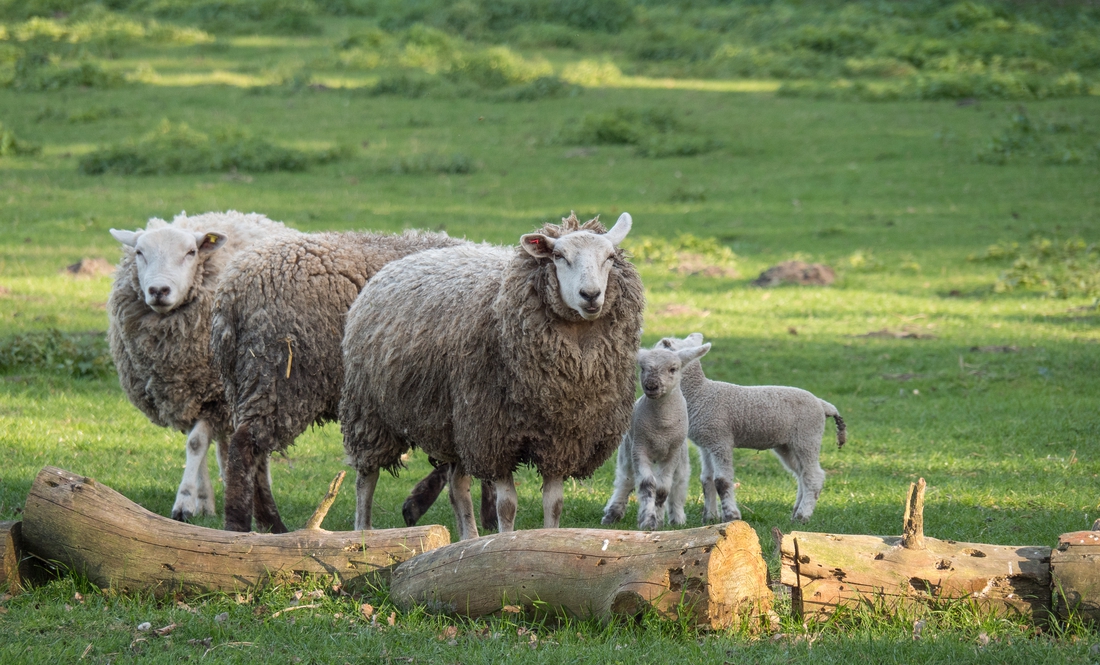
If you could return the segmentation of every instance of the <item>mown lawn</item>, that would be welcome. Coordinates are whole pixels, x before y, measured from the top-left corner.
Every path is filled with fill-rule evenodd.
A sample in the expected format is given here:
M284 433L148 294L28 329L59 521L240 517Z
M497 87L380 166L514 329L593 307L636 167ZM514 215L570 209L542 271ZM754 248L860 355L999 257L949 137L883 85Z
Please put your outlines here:
M1015 257L980 259L992 244L1019 243L1025 253L1035 240L1100 242L1100 170L1095 159L1054 166L1041 150L1018 150L1001 166L977 159L1024 114L1039 126L1076 126L1050 140L1093 140L1100 99L1095 94L1040 101L864 101L778 96L774 80L688 79L673 90L648 77L677 71L638 67L637 75L523 103L461 91L413 98L332 87L376 84L378 73L336 67L334 45L370 24L366 19L320 18L318 35L226 36L195 45L140 44L97 62L105 71L146 72L122 87L24 91L0 88L0 123L42 151L0 159L0 520L16 519L37 470L51 464L97 478L156 513L169 514L183 465L183 435L154 427L126 401L112 372L64 365L74 355L42 335L104 332L110 277L74 278L58 271L84 257L116 261L121 252L106 230L142 226L147 218L226 209L258 211L302 230L427 228L502 244L574 209L581 218L633 214L632 247L648 290L644 343L700 330L715 347L703 362L709 377L740 383L798 385L837 405L849 426L849 442L838 452L829 425L821 459L829 477L812 521L799 529L845 533L897 534L907 484L921 476L929 482L925 529L931 537L1012 545L1053 545L1060 533L1088 528L1100 514L1100 321L1095 288L1066 278L1069 255L1047 249L1034 255L1032 277L1047 270L1052 283L1000 292L994 288ZM342 597L324 579L265 590L242 604L227 596L159 599L126 597L95 589L76 575L0 603L0 662L179 660L326 662L487 662L519 657L539 662L789 662L797 658L818 662L1100 662L1100 634L1071 621L1035 630L1019 621L982 617L950 604L930 613L920 641L911 638L915 615L892 618L853 613L821 627L784 619L780 638L743 629L707 635L650 617L638 624L469 622L393 611L384 590ZM166 121L212 135L229 127L304 152L344 148L344 157L297 172L218 172L166 175L84 175L77 164L98 147L139 139ZM309 431L274 467L274 492L289 526L302 525L343 463L339 426ZM770 454L742 451L735 456L739 501L776 573L771 527L789 531L795 484ZM623 111L676 117L679 135L714 144L694 156L651 158L635 147L581 141L575 134L589 118L622 116ZM593 478L567 482L563 527L597 527L614 475L610 461ZM790 258L826 262L838 271L833 286L760 289L748 284L762 269ZM429 464L414 453L408 473L381 480L374 521L381 527L401 526L400 502ZM528 470L520 473L518 529L541 526L539 479ZM327 589L320 608L271 618L298 590ZM556 71L588 54L566 48L531 48L524 58L544 57ZM348 487L325 522L332 529L350 528L355 503ZM95 334L76 338L81 360L102 358L103 343ZM277 75L306 65L314 86L283 84ZM449 506L442 500L421 521L455 527ZM702 492L696 479L688 506L689 527L702 519ZM163 639L135 630L143 621L180 627ZM725 268L723 275L688 274L693 261ZM45 351L13 353L18 340ZM360 610L362 602L376 607L374 624Z

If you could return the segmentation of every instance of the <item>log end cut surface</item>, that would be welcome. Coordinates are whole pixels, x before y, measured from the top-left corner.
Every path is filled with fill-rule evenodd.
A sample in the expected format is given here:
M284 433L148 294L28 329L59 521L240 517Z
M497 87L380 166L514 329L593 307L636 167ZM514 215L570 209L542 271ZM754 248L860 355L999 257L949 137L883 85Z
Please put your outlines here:
M1051 571L1055 600L1058 612L1064 619L1073 611L1083 619L1100 624L1100 531L1080 531L1071 533L1062 534L1059 539L1059 544L1051 556Z

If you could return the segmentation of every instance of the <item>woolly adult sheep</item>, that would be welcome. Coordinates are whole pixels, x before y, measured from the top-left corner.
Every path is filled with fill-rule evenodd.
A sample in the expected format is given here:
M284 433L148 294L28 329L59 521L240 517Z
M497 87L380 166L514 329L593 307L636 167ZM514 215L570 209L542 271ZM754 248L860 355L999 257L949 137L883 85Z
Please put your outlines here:
M825 474L819 465L820 449L827 416L835 419L838 448L846 442L846 424L833 405L802 389L783 386L743 386L706 379L699 362L691 362L684 366L681 385L689 413L689 437L699 447L702 465L701 481L704 489L704 521L737 521L741 516L734 494L732 448L770 449L797 479L799 486L791 519L805 522L810 519L824 484ZM684 339L664 338L657 344L672 351L701 345L704 337L698 332Z
M153 218L142 231L110 230L111 235L125 247L108 300L108 340L121 384L131 402L155 424L187 432L185 468L171 516L178 520L216 512L206 459L211 440L216 440L219 466L223 464L231 426L223 388L212 362L210 347L211 308L216 287L228 262L243 250L261 240L290 230L262 215L230 211L189 217L183 212L170 223Z
M249 531L255 513L257 525L275 532L286 532L272 495L268 473L268 457L272 452L284 450L310 426L336 419L343 378L341 346L346 312L365 283L387 262L426 249L455 246L465 242L439 234L408 231L399 235L349 232L345 233L294 234L259 245L230 264L215 299L212 332L213 354L225 388L234 423L226 471L225 522L227 530Z
M345 448L357 474L356 529L370 528L373 496L380 468L397 472L401 454L414 445L436 460L451 464L449 492L461 539L477 536L469 488L471 476L494 482L500 531L512 531L517 503L512 474L521 463L535 466L543 478L544 527L559 526L564 477L588 477L612 454L628 426L634 395L634 365L645 304L641 279L618 247L631 228L631 217L624 213L607 233L595 218L581 225L575 215L520 238L520 248L472 245L425 252L390 264L369 283L350 310L344 343L345 387L340 409Z

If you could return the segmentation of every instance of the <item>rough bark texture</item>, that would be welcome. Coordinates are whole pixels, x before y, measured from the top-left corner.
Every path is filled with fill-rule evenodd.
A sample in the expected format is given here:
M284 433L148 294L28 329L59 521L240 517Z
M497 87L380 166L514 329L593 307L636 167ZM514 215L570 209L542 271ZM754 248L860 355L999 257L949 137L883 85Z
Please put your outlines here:
M9 592L16 593L22 590L21 560L22 556L20 538L21 522L15 521L1 521L0 526L0 587L7 585Z
M737 522L677 531L646 532L593 529L541 529L498 534L456 543L413 558L395 568L391 581L391 598L403 609L421 603L434 610L477 617L510 611L545 612L583 617L635 616L650 606L666 617L713 628L729 627L742 613L769 609L772 598L766 579L767 570L755 532L746 522Z
M925 549L923 526L923 512L926 481L921 477L917 483L911 483L907 497L903 522L902 545L905 549L914 550L921 550Z
M71 570L83 572L95 585L129 591L146 588L158 594L180 591L233 591L255 586L272 579L308 574L335 574L351 586L391 565L450 542L448 529L439 525L398 529L357 532L298 531L284 534L234 533L181 523L153 514L97 481L53 467L45 467L34 481L24 508L23 547L38 558L59 562Z
M840 607L855 607L866 602L891 611L902 605L958 598L970 598L985 610L1000 614L1018 613L1037 619L1044 618L1050 606L1050 548L1005 546L924 539L925 548L917 550L903 548L900 537L845 535L794 532L783 537L781 582L792 588L793 610L805 616L830 614Z
M1055 601L1059 615L1064 618L1072 611L1076 611L1079 617L1100 624L1100 530L1067 533L1060 536L1058 546L1051 556L1051 571Z

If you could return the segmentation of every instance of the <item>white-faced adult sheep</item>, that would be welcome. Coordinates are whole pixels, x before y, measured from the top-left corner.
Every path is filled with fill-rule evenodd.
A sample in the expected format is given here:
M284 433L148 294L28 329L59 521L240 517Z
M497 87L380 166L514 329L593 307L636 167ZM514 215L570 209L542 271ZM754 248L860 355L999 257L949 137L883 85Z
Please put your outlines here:
M442 234L408 231L403 234L347 233L294 234L259 245L232 263L215 298L212 337L214 359L224 383L234 425L226 471L225 524L228 530L245 531L252 529L253 513L260 528L286 532L272 495L268 472L269 454L284 450L311 425L335 420L343 382L342 342L346 312L366 282L389 261L428 249L457 246L465 242ZM397 336L389 344L403 341Z
M581 225L575 215L521 238L519 247L471 245L426 252L389 264L367 285L349 312L344 344L345 386L340 410L345 449L358 474L355 529L370 529L373 495L381 468L396 473L402 453L417 446L436 460L450 464L449 493L462 540L477 536L470 493L470 476L494 482L499 530L512 531L518 502L512 473L523 463L536 467L543 479L543 526L558 527L562 510L564 478L589 476L613 453L629 423L634 394L634 367L645 304L641 279L618 247L631 228L631 217L624 213L609 232L595 218Z
M763 450L770 449L797 479L798 487L792 519L804 522L810 520L826 478L818 462L827 417L835 419L838 449L846 442L846 426L836 407L805 390L783 386L743 386L706 379L699 361L684 366L681 386L689 412L689 438L699 447L702 466L701 479L704 492L704 521L729 521L742 518L734 494L732 448ZM659 347L675 350L699 346L703 340L702 334L694 333L685 339L665 338L658 342Z
M661 348L639 350L638 357L643 395L635 402L630 427L618 449L613 493L605 508L602 524L611 524L620 520L625 512L627 500L637 486L638 496L638 525L641 530L659 529L667 515L669 523L680 526L686 522L685 508L690 472L690 462L687 439L689 426L687 405L680 386L683 365L702 357L709 351L711 344L675 350Z
M108 340L121 384L131 402L155 424L187 432L185 469L172 511L173 519L184 520L196 515L215 514L214 496L207 467L207 454L211 440L216 440L219 466L223 466L231 425L220 377L212 364L210 345L211 309L216 288L228 262L248 247L271 236L290 232L280 223L259 215L231 211L187 217L183 212L170 223L153 218L144 230L128 231L111 229L111 234L125 247L108 300Z

